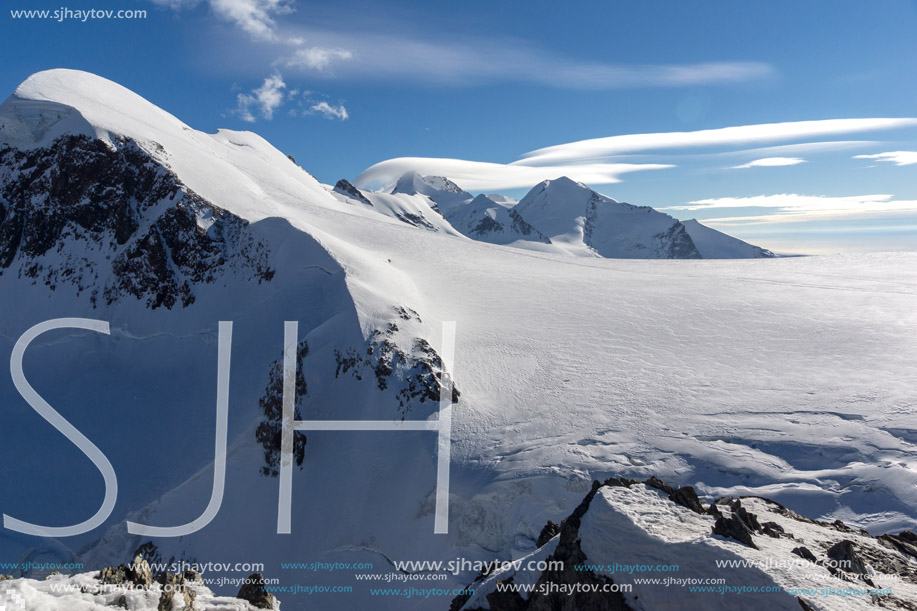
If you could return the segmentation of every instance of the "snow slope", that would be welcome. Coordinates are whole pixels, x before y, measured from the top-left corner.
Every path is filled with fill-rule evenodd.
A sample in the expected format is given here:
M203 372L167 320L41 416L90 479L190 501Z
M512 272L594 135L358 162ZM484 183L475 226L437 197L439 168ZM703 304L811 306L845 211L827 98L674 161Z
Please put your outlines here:
M259 137L245 132L202 134L108 80L74 71L52 71L31 76L0 109L9 161L0 174L5 194L34 179L24 165L63 132L98 136L130 161L131 139L149 159L145 163L172 171L183 194L149 203L126 243L118 244L117 227L97 235L80 229L80 217L68 217L59 242L41 254L20 252L0 276L0 357L7 358L15 339L36 322L61 315L110 320L111 337L73 331L40 337L27 354L26 374L37 389L111 458L122 484L118 504L106 527L80 539L51 542L0 532L0 549L12 559L81 557L89 566L118 562L146 540L126 533L124 519L171 526L197 518L209 498L212 478L217 320L234 320L227 489L221 511L209 527L185 538L155 540L165 557L269 562L264 575L297 584L317 576L280 568L279 562L370 562L378 573L390 570L389 560L514 557L532 553L543 523L569 514L595 477L657 475L707 494L765 494L811 517L836 518L879 532L917 525L917 430L912 423L917 396L917 256L906 254L719 261L602 259L593 255L643 257L692 253L683 226L664 214L615 202L564 179L539 186L517 205L520 215L568 252L559 255L505 247L405 223L375 209L324 187ZM294 479L293 536L276 535L278 479L261 474L266 452L255 433L265 419L258 402L270 401L285 320L298 320L309 353L303 358L302 417L330 419L426 419L438 411L435 403L399 394L435 371L442 321L457 321L455 381L462 394L453 411L450 534L432 534L436 439L429 432L311 432ZM189 190L202 199L192 216L205 236L215 208L244 221L238 232L263 247L271 280L227 272L207 281L185 271L194 302L154 309L128 291L94 305L90 290L107 286L118 257L144 241L159 215L194 201ZM10 425L0 429L0 462L18 467L0 471L4 514L57 524L79 521L96 509L103 488L97 470L3 383L0 398ZM331 593L284 601L284 609L446 608L449 599L376 598L357 586L345 600ZM26 274L32 265L48 269L77 259L80 252L97 275L84 274L85 290L67 280L50 286ZM352 571L320 574L322 584L359 586ZM475 576L468 570L436 585L462 586ZM380 363L393 365L384 390L377 375ZM229 244L220 256L241 261ZM624 220L634 233L617 232Z
M704 259L735 259L773 257L773 253L765 249L750 244L704 225L694 219L680 221Z

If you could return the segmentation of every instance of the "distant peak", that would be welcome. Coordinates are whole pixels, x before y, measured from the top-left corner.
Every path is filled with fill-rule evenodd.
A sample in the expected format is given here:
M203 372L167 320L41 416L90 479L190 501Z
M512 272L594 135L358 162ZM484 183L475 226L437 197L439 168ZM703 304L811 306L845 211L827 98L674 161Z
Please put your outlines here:
M400 193L407 194L418 194L430 195L434 192L443 192L459 194L466 193L460 187L446 177L438 176L423 176L415 171L408 171L397 182L392 192L394 194Z
M543 181L541 184L545 189L579 189L589 191L594 191L592 188L585 184L574 180L566 176L562 176L557 178Z
M370 200L366 198L364 194L356 187L346 179L341 179L334 185L334 191L342 194L370 206L373 205Z
M478 205L476 206L484 205L488 206L499 205L496 201L489 196L484 194L480 194L471 201L471 205Z

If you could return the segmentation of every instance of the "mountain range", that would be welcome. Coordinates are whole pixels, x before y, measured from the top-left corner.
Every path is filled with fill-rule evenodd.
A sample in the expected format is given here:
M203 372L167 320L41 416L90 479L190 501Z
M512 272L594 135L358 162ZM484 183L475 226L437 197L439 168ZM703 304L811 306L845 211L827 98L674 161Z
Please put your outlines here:
M385 191L362 190L345 179L326 186L255 133L226 130L204 134L111 80L74 70L50 70L29 77L0 107L0 341L5 359L28 328L54 318L106 320L108 335L75 329L49 331L31 342L22 365L30 385L109 458L119 481L117 503L102 527L74 538L35 537L0 528L0 560L81 562L94 569L126 562L151 542L159 559L268 563L264 572L288 585L317 580L328 586L353 586L354 573L283 568L279 562L364 563L375 573L397 573L393 561L451 558L512 559L565 550L600 563L626 557L687 562L689 557L795 558L792 548L810 546L819 560L847 539L863 558L882 545L908 567L907 535L884 544L857 529L883 534L917 526L917 473L912 469L917 433L913 424L917 257L908 253L783 258L693 221L680 221L651 208L621 203L563 176L534 186L522 200L466 192L447 178L408 173ZM2 513L49 527L77 523L96 513L106 488L93 462L34 411L7 377L0 385L0 465ZM429 430L312 430L293 434L292 535L277 534L284 383L284 321L298 321L291 389L297 420L431 422L440 417L446 321L456 324L451 420L449 534L434 534L438 440ZM220 321L231 322L226 484L220 510L208 526L185 537L152 539L127 532L126 521L163 527L184 524L203 514L212 491L219 378ZM384 608L398 609L501 608L485 594L453 603L454 595L411 599L356 589L345 596L279 596L285 609ZM810 566L816 577L765 568L756 585L845 587L822 563ZM653 609L672 602L658 593L624 596L629 609ZM719 517L683 507L687 484L701 496L703 512L728 495ZM583 519L580 551L563 547L563 518L568 529ZM466 569L433 586L462 589L479 575ZM849 597L831 607L813 597L811 608L867 608L870 598ZM762 522L773 521L787 532L800 525L793 538L767 535ZM757 524L743 518L743 504L768 517ZM905 603L914 587L908 577L895 590ZM614 531L627 535L630 548L614 549ZM643 483L656 476L675 486L670 490ZM746 527L760 546L738 542ZM734 501L744 496L767 496L772 502ZM585 496L595 505L576 516ZM719 594L709 608L729 608Z

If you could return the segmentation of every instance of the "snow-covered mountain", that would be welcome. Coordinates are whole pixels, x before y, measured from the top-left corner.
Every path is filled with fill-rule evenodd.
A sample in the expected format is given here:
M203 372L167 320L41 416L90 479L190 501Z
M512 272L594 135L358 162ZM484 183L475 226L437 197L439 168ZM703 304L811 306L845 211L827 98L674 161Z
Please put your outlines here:
M610 258L669 259L683 259L702 258L682 224L672 217L648 207L640 207L618 202L566 177L553 180L547 180L536 186L513 208L523 219L570 253L580 256L598 256Z
M498 244L512 244L516 246L543 244L551 244L550 240L521 217L515 209L496 202L489 196L481 194L462 206L455 208L449 217L451 224L464 235L476 240Z
M440 211L447 216L458 208L472 200L473 196L463 190L448 178L437 176L422 176L416 172L406 172L397 182L391 191L392 194L417 195L424 195L434 201Z
M422 176L415 172L408 172L399 179L391 192L398 200L373 191L362 192L347 181L339 182L334 191L345 196L368 202L367 198L379 198L378 208L383 214L442 231L440 218L435 225L426 220L430 215L427 206L442 214L456 231L475 240L549 252L612 258L757 258L774 256L771 252L705 226L694 220L681 223L672 217L645 206L640 207L618 202L566 177L546 181L536 186L520 201L497 194L472 196L446 177Z
M444 217L433 200L424 194L395 192L387 193L360 190L345 179L340 179L330 191L334 196L344 202L360 204L368 206L374 211L412 226L434 231L440 231L446 234L455 235L460 235Z
M682 224L704 259L729 259L752 258L766 258L775 256L771 251L755 246L702 224L695 219L682 221Z
M652 210L620 204L569 180L545 182L510 210L550 240L545 252L485 243L457 233L446 218L474 199L442 182L416 178L384 197L340 184L326 187L261 138L248 132L201 133L115 83L79 71L55 70L30 76L0 108L0 357L8 360L15 342L29 327L48 319L74 316L109 322L110 335L73 329L49 332L33 340L22 364L30 385L107 456L119 477L118 501L105 525L77 538L37 538L0 528L0 562L82 562L91 570L122 562L149 541L162 558L266 564L262 572L289 585L314 582L353 590L281 597L283 609L443 609L479 573L471 567L431 583L389 581L383 587L442 587L449 596L374 595L356 575L407 575L391 565L400 560L509 559L537 553L544 524L571 515L596 478L658 476L678 485L691 484L708 503L721 496L765 495L811 518L838 520L876 532L897 532L917 524L913 366L917 351L917 257L907 254L715 261L631 260L600 257L695 258L701 255L683 224ZM9 516L50 526L78 523L97 511L105 489L97 468L28 405L7 378L0 385L0 465L0 510ZM291 535L277 534L284 321L299 321L295 365L296 408L299 419L404 421L438 418L443 321L456 321L449 534L433 534L438 444L430 430L296 432ZM222 508L208 526L181 539L128 534L125 521L166 527L191 522L206 509L213 485L219 321L232 321L227 472ZM666 514L638 487L631 493L602 491L616 514L596 513L589 540L619 531L650 547L663 538L649 521L683 522L683 536L699 537L701 523ZM280 562L364 563L368 568L319 572L280 566ZM19 579L0 592L38 587ZM831 602L812 598L812 608L832 609ZM422 213L435 230L405 215ZM853 609L873 604L859 597Z

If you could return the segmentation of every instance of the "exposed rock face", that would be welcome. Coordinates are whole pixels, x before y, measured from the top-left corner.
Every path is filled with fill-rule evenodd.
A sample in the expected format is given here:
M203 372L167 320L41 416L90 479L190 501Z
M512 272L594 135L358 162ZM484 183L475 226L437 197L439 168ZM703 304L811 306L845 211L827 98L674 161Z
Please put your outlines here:
M238 593L237 598L248 601L252 606L262 609L274 609L275 597L271 594L267 592L264 586L264 577L259 573L254 573L248 577Z
M827 557L842 564L846 569L845 573L851 573L862 578L868 574L867 564L858 552L854 543L849 540L843 540L830 547L827 551Z
M256 439L263 446L265 464L260 468L263 475L274 477L279 475L282 434L283 402L283 358L272 363L265 393L259 400L259 406L265 418L256 428ZM297 420L302 418L300 408L308 393L304 370L304 360L308 354L308 343L303 341L298 344L297 351L294 416ZM304 460L307 441L306 435L300 431L294 431L293 459L296 465L301 467Z
M579 530L582 518L588 510L591 502L602 484L594 482L591 490L576 509L558 526L550 521L541 534L559 528L559 541L552 555L546 561L561 561L561 569L547 569L540 575L534 590L526 600L516 591L492 591L485 597L491 611L631 611L630 607L622 594L615 592L604 592L600 595L580 590L570 594L544 588L545 592L538 590L545 584L582 584L586 586L602 586L615 583L609 577L598 575L591 571L575 570L588 561L580 545ZM463 595L454 599L450 609L454 611L462 609L471 596ZM514 583L511 577L501 582L505 584ZM477 607L471 611L477 611L481 607Z
M336 352L336 377L349 374L358 380L363 380L364 376L372 376L379 390L394 392L402 420L410 413L414 405L428 402L437 403L440 398L441 383L439 378L443 365L441 358L424 338L414 338L411 352L405 351L395 339L400 330L397 324L391 322L385 329L373 331L364 354L352 349ZM458 402L460 395L459 390L453 384L451 401ZM408 314L403 306L399 311Z
M712 531L715 534L725 537L731 538L754 549L758 549L753 540L751 530L746 523L735 514L728 517L719 517L714 524Z
M195 301L194 284L212 283L228 272L259 282L270 281L274 272L268 267L266 246L257 243L247 231L248 223L207 202L179 182L176 177L131 140L122 140L115 149L100 141L83 136L68 136L58 139L52 147L28 151L0 148L0 273L14 273L54 289L63 284L75 286L78 294L88 292L93 305L110 304L128 295L144 302L149 308L187 306Z
M116 567L106 567L101 570L96 578L103 584L131 585L143 588L147 588L154 583L154 576L149 563L141 553L137 553L133 561L129 566L122 564Z
M702 258L688 233L680 222L672 225L669 229L664 232L657 233L652 237L655 243L651 247L657 252L664 253L663 258L684 259L698 259Z
M549 520L542 529L536 541L536 546L540 548L543 546L555 536L560 533L560 526L553 521Z
M159 580L163 587L158 604L158 611L172 611L179 609L190 611L194 609L194 601L196 597L196 592L185 585L186 580L183 574L162 573Z
M129 572L129 577L133 583L142 586L150 586L153 582L153 575L149 563L144 559L142 555L138 554L135 557Z
M359 201L369 206L373 206L370 200L366 198L360 190L351 183L345 179L341 179L334 185L334 190Z

